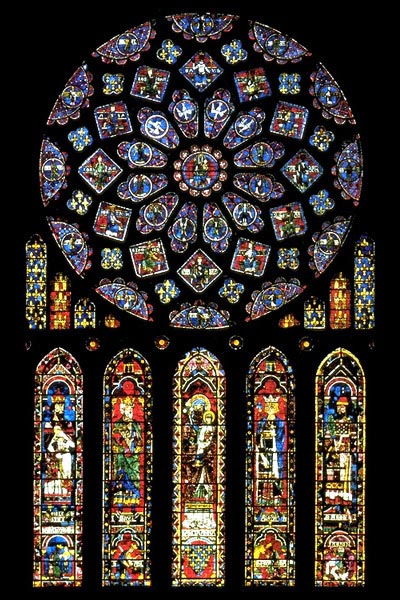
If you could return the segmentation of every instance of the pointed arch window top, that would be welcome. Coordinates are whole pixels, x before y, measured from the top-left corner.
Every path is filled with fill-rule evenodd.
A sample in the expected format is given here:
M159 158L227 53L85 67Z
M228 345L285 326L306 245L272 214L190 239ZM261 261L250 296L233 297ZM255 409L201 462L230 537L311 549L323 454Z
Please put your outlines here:
M322 362L317 372L316 383L316 419L315 424L316 450L315 497L315 582L318 587L352 587L365 585L365 463L366 431L365 424L366 390L364 371L356 356L344 348L338 348L327 356Z
M34 587L79 587L82 583L82 518L83 496L83 406L82 371L76 359L68 352L61 348L56 348L45 356L37 366L35 378L34 465Z

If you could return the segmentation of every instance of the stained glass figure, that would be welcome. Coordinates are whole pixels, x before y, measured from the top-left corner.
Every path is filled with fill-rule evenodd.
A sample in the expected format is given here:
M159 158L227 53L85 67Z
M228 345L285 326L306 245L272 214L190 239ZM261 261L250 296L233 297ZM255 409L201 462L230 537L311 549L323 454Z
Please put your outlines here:
M207 53L201 51L194 54L191 59L189 59L179 71L199 92L203 92L208 87L222 74L223 70L213 58Z
M151 100L155 102L161 102L165 94L170 75L168 71L152 67L144 66L140 66L135 75L130 94L135 97Z
M329 321L331 329L348 329L351 325L351 295L350 282L348 278L344 277L342 273L339 273L336 277L332 278L330 285L330 314Z
M150 313L146 307L154 306L154 315L169 321L181 312L180 326L190 322L186 309L190 306L197 315L208 316L209 325L224 322L211 307L196 305L196 294L207 290L208 303L219 301L219 274L227 280L240 273L245 291L233 308L229 325L264 316L281 307L296 288L298 294L329 266L342 248L360 200L363 171L361 144L351 109L333 76L297 41L267 25L253 21L241 29L238 16L207 13L181 13L135 26L103 43L68 80L49 117L40 155L40 184L45 213L54 236L68 264L108 301L137 318L147 318ZM173 268L189 284L168 303L162 301L152 275L166 275ZM298 282L283 294L278 281L265 304L267 293L255 284L259 276L267 288L277 279L276 268L297 270ZM180 254L205 251L208 274L199 287L189 275L190 257ZM240 255L256 245L263 257L259 268L240 267ZM131 297L140 286L141 301L121 302L115 288L126 284L123 295ZM144 269L143 250L156 255ZM294 248L282 246L281 241L300 239ZM121 281L105 282L113 268ZM257 297L257 310L248 309ZM204 260L196 253L199 265Z
M228 311L219 309L218 305L214 302L207 305L201 300L195 300L193 304L187 303L183 303L178 310L170 312L170 323L171 327L178 328L202 330L224 329L230 327L230 315Z
M355 123L352 111L342 91L337 83L332 76L324 66L320 64L316 72L311 74L311 80L314 82L310 93L315 97L314 106L321 110L324 118L329 119L334 118L335 123L341 125L347 121L353 124Z
M362 586L365 582L365 412L366 391L364 372L358 359L350 351L339 347L324 359L318 369L316 378L315 419L316 457L315 486L315 584L319 587L345 587Z
M87 298L82 298L75 304L74 309L74 328L79 329L96 328L96 305Z
M26 255L26 282L25 313L28 326L29 329L45 329L47 324L47 316L46 312L47 304L47 245L39 235L35 234L30 238L25 247Z
M249 32L249 38L254 41L254 47L257 52L263 53L263 58L268 62L275 62L280 65L288 63L297 63L301 61L304 56L312 56L309 51L295 40L273 28L258 22L250 22L251 28Z
M55 348L41 360L36 369L35 382L34 445L34 587L77 587L82 585L82 552L83 454L82 442L83 438L82 375L81 368L73 356L61 348Z
M89 107L90 102L89 97L93 95L94 89L91 83L93 76L88 70L87 66L85 63L77 69L68 81L63 91L57 99L46 124L51 125L56 122L60 125L65 125L69 119L74 120L79 119L81 109Z
M295 402L294 393L295 385L293 371L285 356L274 347L268 347L257 355L250 364L246 385L247 403L246 481L245 564L245 585L293 586L295 575L295 494L294 490L295 478Z
M58 273L50 283L50 329L70 329L71 290L70 279L62 273Z
M102 582L104 586L147 586L151 585L150 559L151 507L152 453L152 379L149 365L142 355L130 348L121 351L107 365L104 376L104 404L103 421L104 427L103 450L103 555Z
M189 257L177 271L178 274L189 287L197 293L201 293L204 291L221 275L222 271L217 265L206 253L201 250L197 250L193 255Z
M222 88L215 91L212 97L205 100L204 105L204 132L206 137L213 138L217 137L228 122L231 115L234 111L235 106L231 100L231 93L227 90Z
M344 199L348 200L352 199L355 206L359 204L362 186L363 162L362 154L358 136L357 135L355 141L343 145L342 151L335 155L335 161L336 165L332 171L336 178L334 181L335 186L341 190L341 194Z
M233 15L211 14L182 13L166 17L172 24L172 31L182 33L184 38L189 40L194 39L198 42L203 43L208 39L215 40L220 38L222 33L228 32L232 29L233 23L239 18Z
M119 65L125 65L127 61L135 61L139 60L141 53L150 50L150 40L154 38L156 32L152 27L152 23L148 21L138 26L127 30L121 34L115 36L111 39L97 48L95 52L91 55L95 57L100 57L103 63L115 63Z
M82 163L78 169L78 173L87 184L98 194L100 194L115 181L122 172L122 170L117 163L110 158L102 149L98 149Z
M66 179L70 171L67 161L68 153L61 151L59 147L48 138L44 137L41 148L39 163L39 179L41 195L44 206L47 206L51 200L57 200L60 196L61 190L67 188L67 183Z
M86 241L87 234L80 232L77 227L66 222L58 221L54 220L53 217L49 217L48 220L52 233L56 241L67 261L77 274L83 276L85 271L91 268L92 263L89 258L92 252Z
M300 140L302 139L308 118L309 112L306 107L286 102L281 101L277 103L270 127L270 132L283 136Z
M316 296L312 296L304 302L304 329L319 329L323 330L326 326L326 321L325 302Z
M174 401L173 450L173 553L172 582L174 586L223 586L225 577L225 539L224 535L225 511L224 499L225 488L225 373L218 358L203 348L194 348L180 361L174 376L173 395Z
M253 69L236 72L234 74L234 78L240 102L247 102L267 97L271 95L271 87L266 75L264 68L258 67Z
M354 254L354 325L355 329L372 329L375 325L375 242L368 236L362 235L355 245Z
M172 96L172 102L169 106L169 111L173 114L178 126L186 138L194 138L198 135L199 121L199 114L198 103L192 99L190 95L186 90L176 90Z

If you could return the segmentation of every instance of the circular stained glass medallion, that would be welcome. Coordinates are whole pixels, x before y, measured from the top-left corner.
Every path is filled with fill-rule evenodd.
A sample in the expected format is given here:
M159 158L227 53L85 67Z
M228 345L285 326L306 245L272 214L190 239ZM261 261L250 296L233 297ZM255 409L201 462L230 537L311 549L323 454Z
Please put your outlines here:
M284 307L326 270L343 246L361 196L362 154L354 116L342 90L332 74L301 44L267 25L230 15L181 14L139 24L103 43L75 70L59 95L50 114L41 149L39 174L42 200L51 231L70 267L106 300L134 317L182 328L212 330L229 328L233 322L256 320Z

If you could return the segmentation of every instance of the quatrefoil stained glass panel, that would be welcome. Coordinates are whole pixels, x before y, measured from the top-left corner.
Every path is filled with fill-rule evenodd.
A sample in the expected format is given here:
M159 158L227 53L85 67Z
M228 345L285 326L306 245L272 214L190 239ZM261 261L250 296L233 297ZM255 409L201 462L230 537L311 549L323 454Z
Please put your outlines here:
M345 242L360 198L362 178L362 153L353 113L340 87L328 70L303 45L266 25L229 15L182 14L136 25L99 46L72 74L50 112L40 154L40 185L45 214L54 237L71 268L112 305L138 318L182 328L215 329L230 327L233 322L262 318L296 298L329 266ZM296 256L296 272L282 256ZM105 260L107 256L119 256L117 261Z

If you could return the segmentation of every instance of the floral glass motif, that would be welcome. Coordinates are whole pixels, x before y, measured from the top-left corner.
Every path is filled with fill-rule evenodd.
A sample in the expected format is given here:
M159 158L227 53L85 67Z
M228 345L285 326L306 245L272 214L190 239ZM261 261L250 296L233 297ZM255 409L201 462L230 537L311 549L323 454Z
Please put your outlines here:
M314 130L313 134L309 140L310 144L316 148L320 151L323 152L327 151L330 145L335 139L333 132L329 131L323 126L317 126Z
M282 269L286 269L297 270L300 264L299 257L300 252L298 248L280 248L278 251L278 255L277 266Z
M365 449L366 445L365 414L366 390L364 373L359 361L352 353L343 348L338 348L328 355L322 362L317 371L316 380L315 413L316 464L315 479L315 583L317 587L349 587L365 585Z
M221 297L226 299L229 303L233 304L237 303L240 299L241 294L245 291L244 285L236 281L231 278L225 280L223 285L218 292Z
M86 148L93 144L93 138L90 134L88 129L85 127L81 127L74 131L71 131L68 135L68 139L72 144L73 148L78 152L82 152Z
M122 93L124 88L124 75L117 73L112 74L110 73L105 73L102 78L104 84L103 89L103 93L106 95L118 95Z
M221 49L221 55L225 58L226 62L232 65L246 60L248 55L247 51L243 47L241 40L235 39L228 44L223 45Z
M35 382L34 447L34 570L33 587L78 587L82 585L82 520L83 498L83 385L81 368L73 356L61 348L55 348L41 360L36 369Z
M356 243L354 251L354 328L364 330L374 328L375 324L375 242L368 236L362 235Z
M335 207L335 203L333 199L329 197L329 192L324 189L313 195L309 199L309 203L312 207L314 212L319 216L323 216L326 212L331 210Z
M292 95L299 94L301 90L301 75L298 73L281 73L279 76L279 91L283 94L287 95L288 94Z
M74 328L79 329L96 328L96 305L87 298L82 298L75 304L74 309Z
M68 262L99 294L114 304L116 284L101 284L115 268L122 281L140 285L145 304L154 307L153 314L183 327L192 313L194 323L215 323L231 324L269 312L248 310L249 298L257 297L256 277L264 277L263 284L276 281L276 268L291 268L281 252L281 242L303 235L297 247L299 281L284 298L292 298L295 287L300 292L329 266L341 249L360 200L363 167L361 145L351 110L334 78L301 44L267 25L252 21L241 29L238 16L218 14L184 13L136 25L99 46L89 59L69 78L50 115L40 154L40 189L47 219L53 230L61 219L65 228L75 227L75 240L85 249L80 257L60 246ZM233 307L232 321L215 315L213 307L195 305L196 295L207 290L207 302L220 301L218 277L230 278L240 272L245 290ZM168 304L163 301L150 274L166 273L170 265L187 284ZM240 236L264 250L261 270L240 266L238 242ZM191 255L206 249L209 275L194 286L188 272ZM144 242L162 257L159 265L142 271L140 253ZM119 259L104 258L111 241L119 245ZM128 312L140 318L149 311L139 302L143 309ZM319 179L329 197L320 198ZM329 225L321 219L328 210L331 217ZM116 302L121 310L126 303ZM79 126L70 126L77 118Z
M160 300L164 305L169 303L180 295L180 290L173 279L167 279L160 283L156 284L155 291L158 295Z
M294 435L295 419L294 377L292 369L284 355L278 350L269 346L254 358L249 369L246 386L248 419L247 426L246 461L246 515L245 534L246 540L245 585L293 586L295 582L295 499L294 491L295 477L295 439Z
M182 48L174 43L171 39L167 39L162 42L161 47L157 51L157 58L165 62L169 65L172 65L176 63L179 57L182 53Z
M223 586L225 579L225 502L225 392L226 386L224 370L217 357L204 348L194 348L178 363L173 382L174 414L173 437L173 549L172 586Z
M73 190L71 197L67 202L67 208L71 210L76 212L79 216L86 214L93 201L91 195L85 194L80 190Z
M325 302L317 297L313 296L304 302L304 329L317 329L324 330L326 326L326 319Z
M25 305L25 315L29 329L45 329L47 324L47 316L46 312L47 304L47 246L40 236L36 234L26 243L26 282Z
M104 586L147 586L151 585L150 562L152 449L152 379L149 365L142 355L129 348L122 351L113 358L107 366L104 375L104 405L103 420L104 434L103 457L103 556L102 581Z
M119 248L103 248L101 252L102 259L101 264L102 267L107 270L112 269L120 270L123 266L122 250Z

